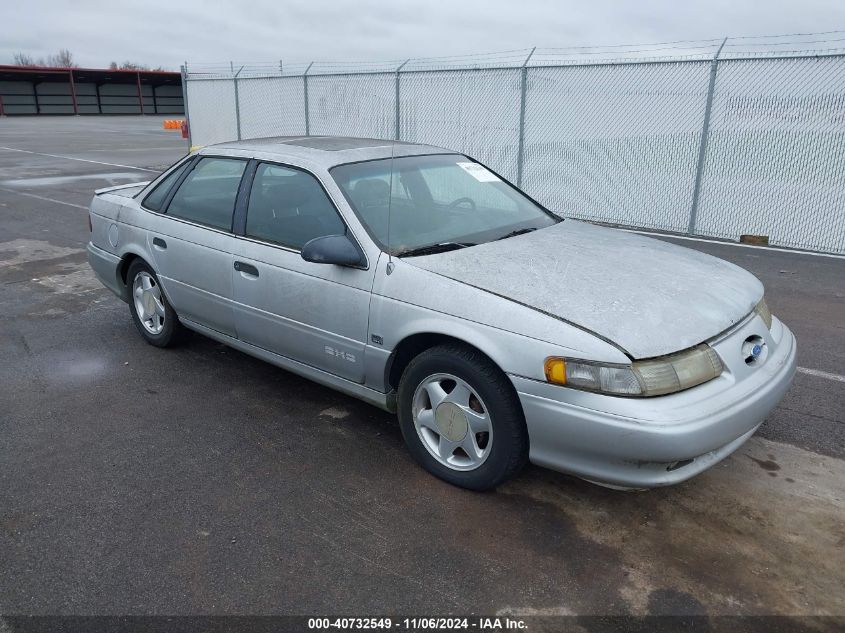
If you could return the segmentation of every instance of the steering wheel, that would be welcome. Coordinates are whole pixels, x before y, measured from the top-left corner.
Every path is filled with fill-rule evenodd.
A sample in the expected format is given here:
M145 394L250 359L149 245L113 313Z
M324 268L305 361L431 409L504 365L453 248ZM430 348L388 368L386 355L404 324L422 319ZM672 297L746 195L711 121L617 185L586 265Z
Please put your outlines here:
M473 199L466 197L462 197L453 201L448 205L448 209L453 210L457 210L458 206L462 204L467 203L471 206L469 210L474 211L476 210L476 205Z

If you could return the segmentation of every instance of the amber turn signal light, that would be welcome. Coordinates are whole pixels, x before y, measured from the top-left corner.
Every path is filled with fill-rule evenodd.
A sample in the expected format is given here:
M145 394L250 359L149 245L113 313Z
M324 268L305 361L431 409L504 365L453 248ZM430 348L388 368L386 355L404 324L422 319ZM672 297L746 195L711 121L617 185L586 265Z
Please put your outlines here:
M547 381L555 384L564 385L566 384L566 364L564 359L551 357L545 360L544 366L545 374Z

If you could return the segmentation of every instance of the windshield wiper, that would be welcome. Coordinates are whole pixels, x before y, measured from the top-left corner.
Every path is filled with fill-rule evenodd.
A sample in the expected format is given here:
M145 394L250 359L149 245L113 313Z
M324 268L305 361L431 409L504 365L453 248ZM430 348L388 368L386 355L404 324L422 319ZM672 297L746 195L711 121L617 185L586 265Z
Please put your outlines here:
M525 228L512 231L496 239L496 241L505 239L516 236L525 234L537 230L536 227L532 227L528 228Z
M442 242L434 244L406 250L396 254L400 257L417 256L433 254L456 250L467 247L476 245L475 243L467 242Z

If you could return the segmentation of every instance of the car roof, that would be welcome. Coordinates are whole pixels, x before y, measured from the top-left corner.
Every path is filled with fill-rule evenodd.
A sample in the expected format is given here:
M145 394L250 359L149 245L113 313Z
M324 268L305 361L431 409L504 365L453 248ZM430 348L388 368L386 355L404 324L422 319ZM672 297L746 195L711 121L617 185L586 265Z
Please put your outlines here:
M212 154L217 150L235 150L265 157L275 156L289 160L306 161L313 164L318 164L326 169L342 164L385 158L428 154L457 153L452 150L430 145L382 139L338 136L280 136L228 142L206 147L199 152Z

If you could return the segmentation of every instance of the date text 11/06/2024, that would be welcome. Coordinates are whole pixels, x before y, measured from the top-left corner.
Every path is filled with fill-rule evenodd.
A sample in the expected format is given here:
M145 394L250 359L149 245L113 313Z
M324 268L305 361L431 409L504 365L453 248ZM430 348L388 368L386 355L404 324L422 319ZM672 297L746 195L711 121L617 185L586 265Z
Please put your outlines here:
M527 629L524 620L504 617L449 618L437 617L411 617L398 619L374 617L370 618L308 618L308 630L329 630L333 629L342 630L386 630L393 629L413 631L420 630L469 630L473 629L491 631L520 630Z

